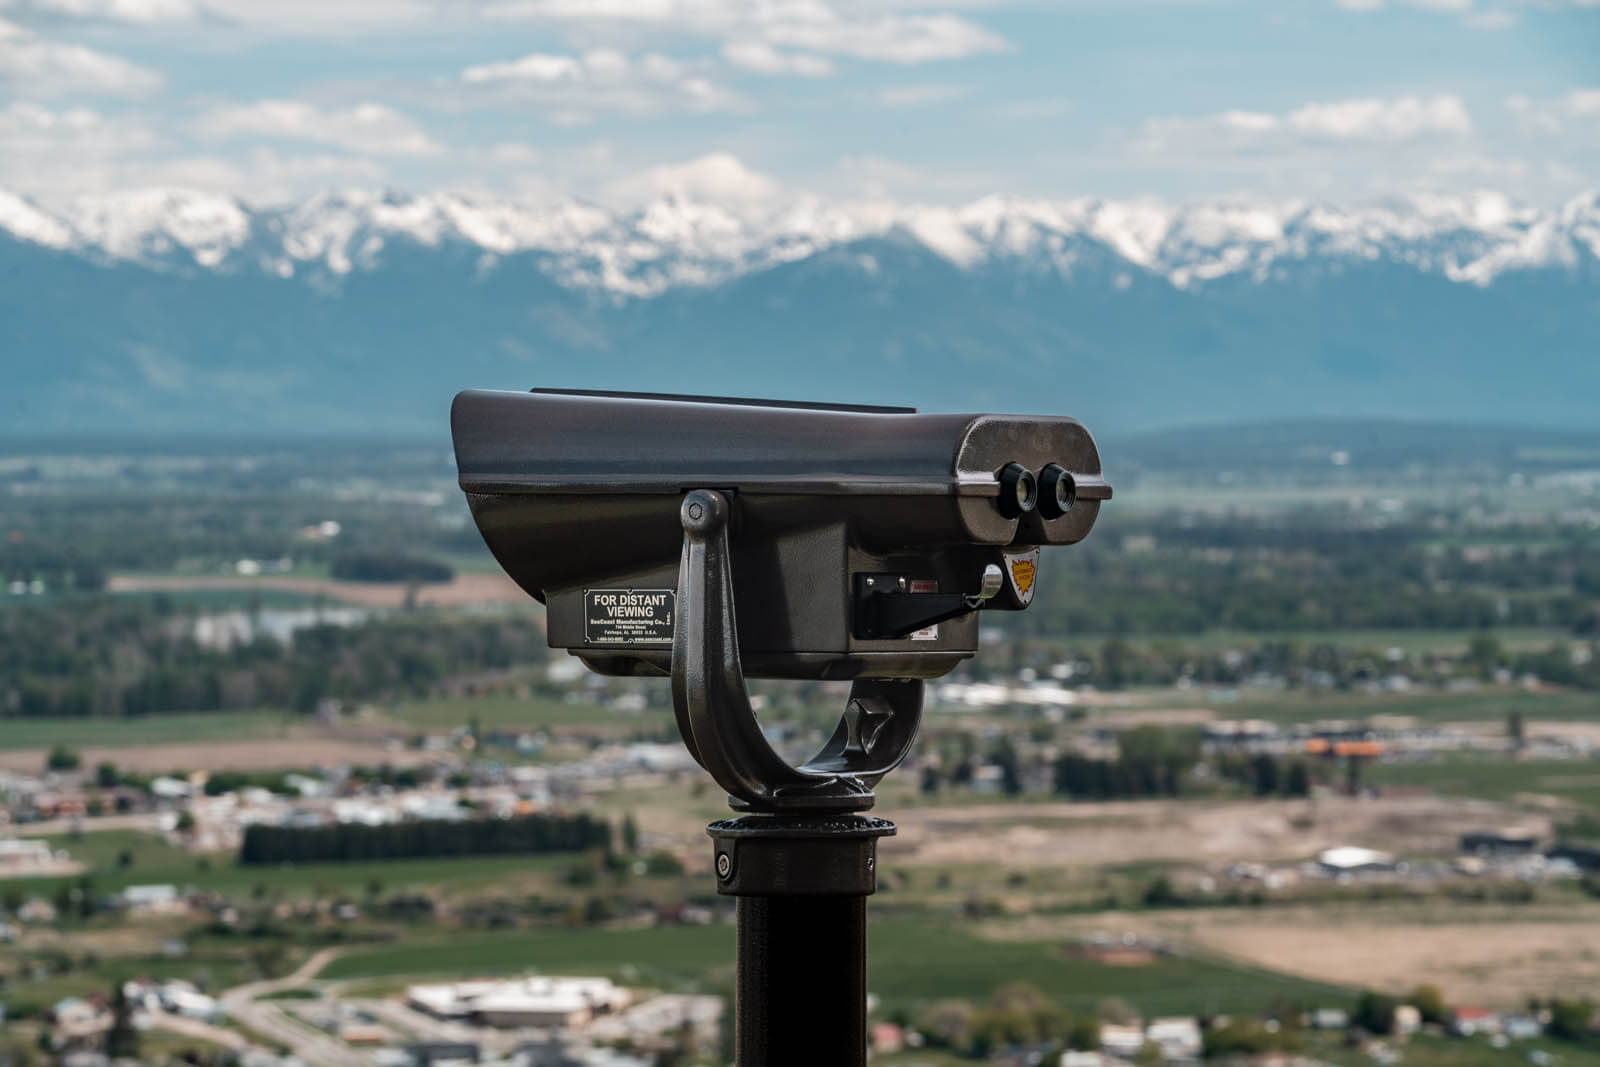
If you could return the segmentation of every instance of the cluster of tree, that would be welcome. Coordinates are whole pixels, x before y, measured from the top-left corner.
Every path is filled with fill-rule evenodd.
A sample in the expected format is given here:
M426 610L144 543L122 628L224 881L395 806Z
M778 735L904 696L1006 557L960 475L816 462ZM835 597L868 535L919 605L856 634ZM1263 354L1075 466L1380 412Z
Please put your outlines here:
M543 661L548 653L537 618L519 615L467 619L420 614L373 620L351 627L324 625L298 631L288 646L268 637L224 649L201 646L194 638L194 618L163 600L97 598L0 612L0 716L128 717L177 711L283 707L309 713L323 699L357 700L395 694L423 694L453 675Z
M1007 1047L1050 1045L1079 1050L1097 1050L1100 1046L1100 1019L1092 1015L1073 1015L1063 1010L1039 989L1025 982L1012 982L997 988L986 1003L978 1006L959 1000L941 1001L927 1008L916 1024L930 1045L983 1060Z
M331 577L343 580L366 582L394 582L443 583L454 579L454 570L446 564L401 553L387 552L345 553L333 559L329 568Z
M1181 789L1182 768L1158 765L1133 765L1121 759L1101 759L1070 753L1058 757L1054 765L1054 792L1076 799L1120 799L1159 796L1179 796Z
M1255 1057L1277 1052L1294 1052L1302 1048L1304 1043L1298 1027L1284 1024L1284 1020L1269 1020L1238 1016L1205 1030L1202 1035L1203 1054L1206 1058L1239 1057Z
M1453 1011L1437 986L1425 984L1417 987L1404 1000L1368 990L1359 995L1351 1014L1351 1023L1373 1034L1382 1035L1392 1032L1399 1004L1406 1002L1416 1008L1422 1022L1441 1025L1449 1024ZM1596 1020L1596 1005L1593 1000L1581 997L1553 997L1546 1000L1531 998L1528 1004L1529 1013L1538 1016L1548 1013L1547 1034L1559 1040L1587 1044L1600 1044L1593 1027Z
M441 522L440 510L407 497L341 499L295 486L310 472L320 481L339 476L318 456L297 470L279 466L275 476L262 477L272 459L251 456L252 470L218 465L183 488L157 484L130 491L95 487L77 491L59 483L54 492L11 495L0 490L0 573L26 579L25 564L36 559L51 574L129 571L214 570L245 558L317 564L351 552L400 550L408 553L446 555L459 552L483 552L483 542L470 522ZM338 537L305 536L305 531L329 519L342 527ZM404 465L392 465L366 475L393 483ZM465 501L455 494L445 500L453 519L465 516ZM0 472L0 488L10 479Z
M287 783L288 773L282 772L215 771L208 775L204 787L204 793L208 796L217 796L247 788L257 788L284 795L292 795L295 791Z
M1222 756L1215 762L1220 777L1237 782L1258 796L1304 797L1310 794L1311 778L1306 762L1300 759L1282 760L1265 752L1252 755L1232 754Z
M40 583L43 590L53 593L73 593L96 592L103 590L107 581L104 567L75 549L64 549L42 544L35 544L24 540L0 546L0 586L8 587L14 583Z
M1581 997L1562 998L1554 996L1542 1005L1534 1004L1535 1010L1542 1008L1550 1012L1549 1034L1557 1039L1578 1043L1593 1045L1600 1044L1594 1029L1597 1007L1592 999Z
M1064 656L1074 662L1074 682L1088 682L1103 690L1137 686L1169 686L1180 682L1200 686L1236 686L1258 677L1270 677L1291 688L1320 687L1346 690L1400 673L1423 685L1440 685L1457 678L1491 679L1502 667L1516 677L1529 674L1554 683L1592 689L1600 688L1600 656L1573 656L1570 644L1560 640L1541 650L1506 650L1489 630L1471 636L1466 655L1423 650L1394 660L1386 648L1352 646L1347 643L1242 638L1231 648L1209 648L1168 637L1137 641L1116 635L1092 645L1062 645L1052 640L1017 637L963 668L965 673L977 679L1012 675L1019 667L1051 664Z
M1110 527L1073 552L1071 581L1043 582L1030 610L1014 622L1021 633L1184 634L1219 629L1264 633L1298 630L1399 629L1475 629L1496 626L1548 626L1576 629L1596 620L1593 601L1600 596L1600 538L1570 535L1564 541L1493 549L1439 545L1439 515L1374 527L1366 517L1323 511L1211 516L1177 512Z
M238 857L241 865L381 860L424 857L571 852L612 848L611 825L584 813L572 815L537 814L505 819L479 819L463 821L423 820L379 825L343 824L321 827L289 827L256 825L246 828Z
M1199 758L1201 741L1198 731L1146 725L1125 731L1118 736L1118 756L1114 759L1101 759L1070 752L1058 757L1053 768L1054 791L1076 799L1101 799L1181 795L1185 774Z

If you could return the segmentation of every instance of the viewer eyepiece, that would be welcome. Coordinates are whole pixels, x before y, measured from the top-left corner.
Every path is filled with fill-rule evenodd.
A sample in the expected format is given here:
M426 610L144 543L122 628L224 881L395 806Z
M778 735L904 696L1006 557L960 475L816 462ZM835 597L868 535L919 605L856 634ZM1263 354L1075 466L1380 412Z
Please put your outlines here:
M1038 503L1039 491L1038 483L1032 472L1018 462L1010 462L999 471L1000 492L997 503L1000 511L1006 518L1018 518L1033 511Z
M1052 463L1044 467L1040 475L1040 496L1039 509L1046 518L1051 519L1062 517L1073 508L1077 497L1077 485L1073 474L1058 464Z

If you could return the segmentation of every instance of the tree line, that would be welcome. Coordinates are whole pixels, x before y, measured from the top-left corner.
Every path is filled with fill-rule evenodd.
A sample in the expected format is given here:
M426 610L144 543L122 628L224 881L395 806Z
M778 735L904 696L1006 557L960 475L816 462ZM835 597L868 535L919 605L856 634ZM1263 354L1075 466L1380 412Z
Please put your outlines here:
M297 827L254 825L245 829L238 860L242 866L301 863L386 860L412 858L579 852L595 849L611 850L613 833L608 823L584 813L571 815L537 814L504 819L422 820L376 825L345 823L316 827Z
M448 583L454 578L454 571L448 564L395 552L346 553L336 557L329 564L329 574L334 579L365 582L393 582Z
M169 712L277 707L310 713L323 699L362 700L397 694L424 695L453 675L543 662L549 653L537 618L516 613L492 618L459 618L423 612L370 620L348 628L327 624L301 629L287 645L265 635L224 648L202 646L195 638L195 613L175 609L169 601L103 597L0 611L0 717L132 717Z

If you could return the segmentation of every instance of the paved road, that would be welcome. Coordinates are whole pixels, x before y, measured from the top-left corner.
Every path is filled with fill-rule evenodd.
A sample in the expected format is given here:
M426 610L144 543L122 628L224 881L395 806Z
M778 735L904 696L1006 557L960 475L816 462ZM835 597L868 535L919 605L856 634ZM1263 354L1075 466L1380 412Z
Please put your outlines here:
M17 824L7 827L8 832L23 837L34 837L50 835L66 835L78 832L88 833L112 830L134 830L154 833L158 831L160 815L156 813L136 813L131 814L72 817Z
M205 1041L241 1052L256 1046L239 1032L211 1025L202 1021L161 1011L147 1012L152 1027L195 1039Z
M259 1001L259 997L307 983L340 952L337 948L318 951L293 972L280 978L250 983L225 991L221 998L231 1017L250 1029L290 1048L293 1054L316 1067L372 1067L372 1059L366 1054L352 1049L333 1037L294 1020L278 1005L270 1001Z

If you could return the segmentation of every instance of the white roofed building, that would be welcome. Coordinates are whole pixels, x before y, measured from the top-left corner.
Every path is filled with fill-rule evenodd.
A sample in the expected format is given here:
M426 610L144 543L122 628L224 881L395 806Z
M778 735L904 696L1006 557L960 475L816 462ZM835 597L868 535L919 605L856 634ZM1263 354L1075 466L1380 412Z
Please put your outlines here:
M406 1001L417 1010L439 1018L472 1022L480 1025L508 1028L524 1027L570 1029L585 1027L594 1017L620 1011L631 1002L628 991L603 978L537 976L511 980L492 980L410 986Z

